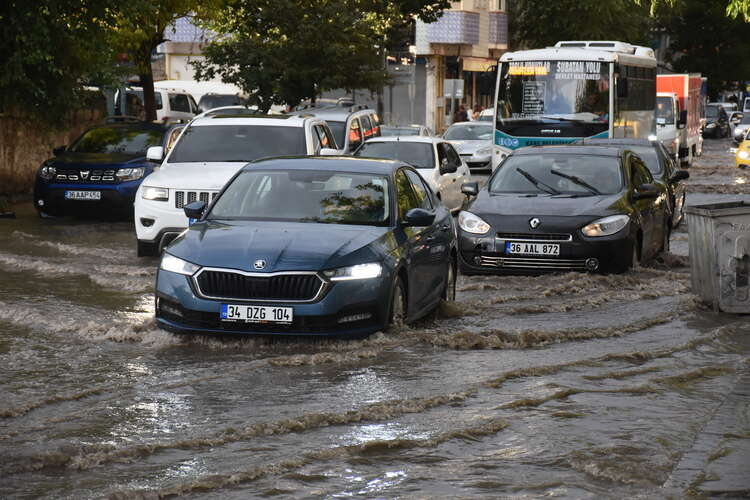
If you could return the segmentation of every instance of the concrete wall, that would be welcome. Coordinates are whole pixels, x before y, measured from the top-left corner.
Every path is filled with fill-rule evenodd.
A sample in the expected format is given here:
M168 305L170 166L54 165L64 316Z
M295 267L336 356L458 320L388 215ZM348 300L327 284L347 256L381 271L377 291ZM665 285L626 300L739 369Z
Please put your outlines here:
M36 172L42 162L52 157L52 148L63 145L68 145L87 128L102 121L105 115L106 110L103 100L101 104L93 109L80 110L72 114L70 124L63 129L57 130L42 124L38 121L23 117L0 115L0 195L25 195L32 192Z

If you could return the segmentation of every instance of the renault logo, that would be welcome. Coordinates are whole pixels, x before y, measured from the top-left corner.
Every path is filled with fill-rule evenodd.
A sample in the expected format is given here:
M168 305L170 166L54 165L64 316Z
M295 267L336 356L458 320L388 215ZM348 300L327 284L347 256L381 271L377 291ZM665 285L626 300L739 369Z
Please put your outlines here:
M80 171L80 173L81 179L86 180L88 177L90 172L88 171Z
M254 268L257 270L261 270L265 268L266 266L266 262L265 260L259 259L254 262Z
M532 229L534 229L538 228L541 224L541 220L538 218L533 218L529 220L529 224Z

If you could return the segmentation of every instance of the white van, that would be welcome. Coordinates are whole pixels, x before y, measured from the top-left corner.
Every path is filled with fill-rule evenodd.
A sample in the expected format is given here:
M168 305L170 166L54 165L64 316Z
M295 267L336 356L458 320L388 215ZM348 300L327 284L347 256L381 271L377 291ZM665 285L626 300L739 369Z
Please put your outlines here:
M188 93L179 89L154 88L156 109L156 117L157 121L167 123L167 122L188 121L199 113L199 108L194 98ZM133 109L127 109L129 104L123 102L121 92L119 89L115 95L115 115L137 115ZM124 100L127 101L129 96L134 96L139 102L142 107L144 100L142 87L129 87L125 89L126 96Z

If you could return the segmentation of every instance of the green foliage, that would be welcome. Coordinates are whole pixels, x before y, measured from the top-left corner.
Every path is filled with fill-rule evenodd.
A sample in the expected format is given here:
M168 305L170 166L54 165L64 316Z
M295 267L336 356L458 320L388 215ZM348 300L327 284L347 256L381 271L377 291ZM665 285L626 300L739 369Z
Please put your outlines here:
M314 99L323 91L338 88L376 90L385 83L387 75L383 66L383 46L391 31L411 20L411 15L419 15L431 21L450 3L445 0L414 0L392 1L362 0L233 0L206 25L223 35L204 50L206 61L195 64L198 79L211 79L220 74L223 81L239 85L250 97L248 102L265 111L273 104L295 104L305 99Z
M109 43L108 23L111 19L112 0L4 0L0 10L0 112L29 116L53 124L62 124L70 111L80 105L83 98L82 87L89 81L104 82L111 81L114 76L113 53Z
M640 5L631 0L559 0L553 1L516 0L510 2L509 23L512 49L548 47L561 40L617 40L635 44L643 44L648 45L650 24L649 9L648 5Z

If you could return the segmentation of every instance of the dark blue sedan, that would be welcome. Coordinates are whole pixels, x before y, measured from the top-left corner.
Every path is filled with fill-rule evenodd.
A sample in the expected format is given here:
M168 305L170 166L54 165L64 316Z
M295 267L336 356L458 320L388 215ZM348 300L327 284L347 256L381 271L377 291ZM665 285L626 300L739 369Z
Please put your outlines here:
M353 158L293 157L255 161L236 173L209 207L201 200L184 207L188 217L198 220L165 250L156 278L156 319L160 327L176 332L215 333L363 336L396 324L413 321L432 311L441 299L454 300L457 256L454 219L412 167L398 161Z
M37 173L34 190L34 203L40 216L88 215L111 216L132 216L135 194L144 177L150 174L156 165L145 158L148 147L157 146L167 147L169 141L182 127L143 122L125 122L121 123L110 123L94 127L83 133L71 146L54 149L55 157L43 163Z

